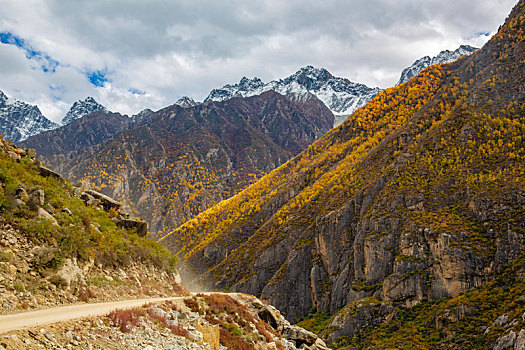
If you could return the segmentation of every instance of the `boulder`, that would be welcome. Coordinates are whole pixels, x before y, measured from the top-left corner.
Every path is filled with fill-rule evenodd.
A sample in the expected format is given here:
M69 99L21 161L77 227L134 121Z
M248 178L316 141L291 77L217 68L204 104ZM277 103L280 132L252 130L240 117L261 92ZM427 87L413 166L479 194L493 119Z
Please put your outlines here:
M17 161L21 159L21 157L18 153L8 150L7 153L9 157L13 160Z
M319 339L315 334L300 327L293 325L289 325L284 327L282 334L285 337L289 340L294 341L297 348L304 344L308 346L312 345ZM323 345L326 347L326 344Z
M15 208L19 209L25 207L26 205L26 203L22 200L17 198L14 202L15 202Z
M51 214L55 214L55 208L49 203L47 203L44 208L45 210Z
M23 184L19 184L17 189L15 193L15 197L18 199L22 200L23 202L27 203L29 199L29 195L27 193Z
M314 343L314 344L310 346L310 349L313 350L328 350L330 349L326 344L321 338L318 338Z
M497 339L497 340L493 348L493 350L502 350L509 349L509 348L513 349L516 338L516 334L513 330L510 333Z
M78 265L76 259L66 259L63 265L54 274L49 277L50 281L54 284L63 286L69 290L73 286L78 284L80 285L84 284L84 276L82 270Z
M282 331L284 324L289 324L280 313L276 308L270 305L266 305L258 313L259 318L265 322L273 328L278 331Z
M28 201L27 203L29 207L33 210L37 210L38 207L40 207L44 206L45 197L45 193L42 189L38 189L30 192Z
M112 208L116 210L120 209L121 205L119 202L108 196L96 191L92 190L86 190L84 193L88 194L96 199L100 200L101 205L103 206L104 210L108 211Z
M147 234L148 230L148 226L147 222L141 220L135 219L125 219L117 221L117 225L118 227L122 227L128 230L132 229L136 229L137 233L140 237L144 237Z
M72 213L70 209L66 207L62 209L62 212L70 216L72 215Z
M38 167L40 175L44 177L51 177L57 180L62 183L64 183L66 182L64 178L58 173L42 165L41 165Z
M57 220L49 213L45 210L43 208L39 207L37 210L37 218L42 219L48 220L49 221L55 226L59 226Z
M87 192L82 192L80 195L80 199L83 200L86 205L91 206L95 202L95 198L91 195L86 193Z

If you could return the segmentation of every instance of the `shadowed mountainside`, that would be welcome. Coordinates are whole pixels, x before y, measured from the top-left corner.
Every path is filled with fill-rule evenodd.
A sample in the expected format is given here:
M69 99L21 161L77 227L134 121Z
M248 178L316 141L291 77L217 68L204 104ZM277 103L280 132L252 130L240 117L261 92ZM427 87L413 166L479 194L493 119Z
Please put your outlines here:
M238 192L265 174L297 154L329 130L333 122L334 117L324 104L312 95L298 99L293 95L283 96L273 91L247 98L236 98L223 102L211 102L187 108L174 105L160 110L133 124L118 114L105 114L100 112L78 120L62 128L40 135L25 142L25 147L34 147L50 167L74 179L88 181L97 189L125 203L130 211L134 211L148 219L151 231L170 230L204 210Z

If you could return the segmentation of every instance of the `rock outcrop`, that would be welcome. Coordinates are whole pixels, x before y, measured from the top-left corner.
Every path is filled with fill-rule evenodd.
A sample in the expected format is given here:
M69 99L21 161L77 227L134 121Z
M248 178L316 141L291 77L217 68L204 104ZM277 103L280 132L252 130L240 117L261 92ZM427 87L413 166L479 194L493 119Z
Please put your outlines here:
M146 235L148 231L148 225L145 221L137 219L128 219L124 218L117 221L117 226L122 227L128 230L136 230L137 235L141 237L147 236Z

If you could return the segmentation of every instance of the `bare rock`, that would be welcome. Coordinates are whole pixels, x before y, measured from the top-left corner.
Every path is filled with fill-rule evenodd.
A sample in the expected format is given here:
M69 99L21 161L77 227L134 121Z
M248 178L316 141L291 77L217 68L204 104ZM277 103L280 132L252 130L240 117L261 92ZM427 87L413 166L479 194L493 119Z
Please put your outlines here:
M39 207L40 207L44 206L45 200L45 194L43 190L42 189L38 189L30 192L29 196L28 205L31 209L35 210Z
M314 343L314 344L310 346L310 349L313 350L328 350L331 348L328 348L325 342L320 338L318 338Z
M18 208L22 208L26 206L26 204L23 200L16 198L14 202L15 202L15 206L18 210Z
M120 203L112 198L99 192L92 190L86 190L85 193L89 195L90 195L96 199L100 200L101 205L104 207L104 210L108 211L113 208L113 209L117 210L121 207L121 203Z
M84 284L84 277L82 269L78 265L76 259L66 259L63 265L58 269L54 275L50 276L50 280L55 284L64 286L68 291L73 285L80 284L80 285Z
M44 177L50 177L54 178L60 182L63 183L65 183L65 179L58 173L42 165L40 165L39 168L40 175Z
M18 199L23 200L21 201L26 202L29 200L29 196L27 193L23 184L19 184L17 189L15 193L15 197Z
M47 203L44 208L45 210L51 214L54 214L55 212L55 208L49 203Z
M56 219L49 213L44 209L40 207L38 207L37 212L37 218L42 219L48 220L49 221L55 226L59 226L59 225Z
M13 160L17 161L21 159L21 156L17 153L10 150L8 150L7 153L9 157Z
M80 199L83 200L86 205L91 206L94 204L95 200L95 198L91 195L85 192L82 192L80 195Z
M304 344L308 346L312 345L316 342L318 338L315 334L300 327L294 325L290 325L283 328L282 334L289 340L296 342L296 347L299 347Z
M516 340L516 333L512 330L509 334L498 338L493 348L493 350L503 350L511 348L513 348L514 344Z
M148 226L147 222L141 220L133 219L125 219L117 221L117 225L118 227L122 227L128 230L131 229L136 229L137 235L141 237L143 237L147 234L148 230Z
M514 347L514 350L525 350L525 329L521 329L516 339Z
M278 331L282 331L285 324L289 324L280 313L276 308L270 305L266 305L258 313L259 318L265 322L273 328Z

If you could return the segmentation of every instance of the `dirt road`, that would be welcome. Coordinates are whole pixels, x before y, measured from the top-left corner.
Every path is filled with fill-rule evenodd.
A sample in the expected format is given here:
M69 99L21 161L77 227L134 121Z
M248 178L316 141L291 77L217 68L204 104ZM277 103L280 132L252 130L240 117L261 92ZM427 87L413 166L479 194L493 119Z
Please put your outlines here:
M167 300L183 299L185 297L173 297L169 298L158 298L131 300L113 302L86 304L58 307L28 312L0 316L0 334L15 330L33 327L90 316L98 316L107 314L114 309L123 308L129 308L141 306L147 303L155 302L159 302Z

